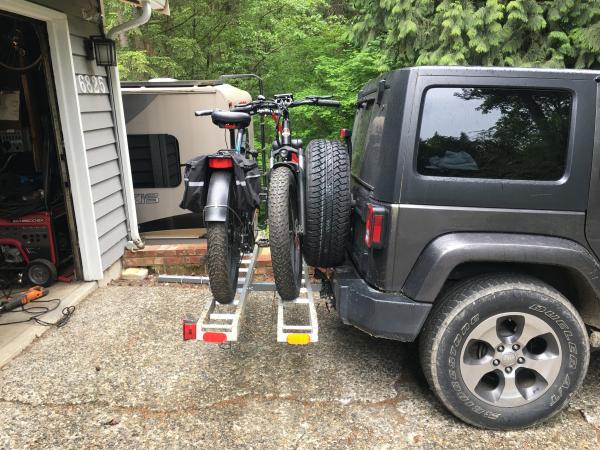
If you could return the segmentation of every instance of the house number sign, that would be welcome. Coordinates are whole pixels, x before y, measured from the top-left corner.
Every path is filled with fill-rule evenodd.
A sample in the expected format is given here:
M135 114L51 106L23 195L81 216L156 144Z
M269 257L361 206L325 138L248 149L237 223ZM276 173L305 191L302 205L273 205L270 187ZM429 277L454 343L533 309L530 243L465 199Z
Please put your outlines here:
M107 94L108 90L105 79L103 77L95 75L90 75L78 74L76 75L78 90L78 94Z

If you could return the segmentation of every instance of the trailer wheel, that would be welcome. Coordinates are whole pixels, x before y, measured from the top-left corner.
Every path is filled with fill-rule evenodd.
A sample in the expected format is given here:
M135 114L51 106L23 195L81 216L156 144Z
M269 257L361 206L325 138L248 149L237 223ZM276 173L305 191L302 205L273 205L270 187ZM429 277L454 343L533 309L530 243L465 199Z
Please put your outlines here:
M431 387L441 402L456 416L466 422L482 428L501 430L524 428L547 420L564 408L585 377L589 360L589 344L585 326L572 304L557 290L537 279L516 274L495 274L476 277L458 284L436 302L420 338L420 353L422 368Z
M320 139L310 141L307 147L306 156L306 183L305 230L303 238L303 254L308 265L319 267L332 267L343 263L345 255L345 246L349 235L350 227L351 198L350 189L350 167L349 158L346 147L342 142Z
M56 281L57 275L57 270L55 265L48 260L41 258L33 260L29 263L26 269L26 278L31 284L46 287L50 286Z

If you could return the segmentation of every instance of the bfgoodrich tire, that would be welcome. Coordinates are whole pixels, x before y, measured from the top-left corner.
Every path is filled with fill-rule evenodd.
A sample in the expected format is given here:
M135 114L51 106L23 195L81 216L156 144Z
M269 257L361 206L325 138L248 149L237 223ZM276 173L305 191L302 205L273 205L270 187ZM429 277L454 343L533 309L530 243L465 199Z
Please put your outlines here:
M456 416L466 422L484 428L503 430L523 428L546 420L564 408L585 377L589 360L589 345L585 327L578 313L565 297L548 285L534 278L519 275L501 274L477 277L457 285L436 302L420 339L420 352L422 367L429 384L441 402Z
M350 229L351 198L350 189L350 164L347 149L341 142L319 139L310 142L306 150L306 183L305 230L303 238L303 254L308 265L319 267L333 267L343 263L345 254L345 247Z

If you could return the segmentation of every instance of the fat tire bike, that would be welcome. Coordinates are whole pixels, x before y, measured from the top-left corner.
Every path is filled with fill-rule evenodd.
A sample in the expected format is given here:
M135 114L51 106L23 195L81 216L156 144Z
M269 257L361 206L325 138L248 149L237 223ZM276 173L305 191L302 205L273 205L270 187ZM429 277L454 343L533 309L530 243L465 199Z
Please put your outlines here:
M332 96L308 96L300 100L294 100L292 94L276 94L272 100L267 100L262 96L246 105L238 105L231 110L236 111L271 115L275 124L275 140L272 145L269 168L268 209L269 240L274 278L277 290L282 299L288 301L296 299L299 295L301 286L303 269L302 240L305 229L305 205L306 201L305 184L305 162L302 139L292 139L290 109L301 106L340 107L339 101L330 100Z
M245 159L254 160L258 154L249 147L247 129L251 122L251 117L248 113L242 112L215 110L195 111L195 116L211 116L214 124L229 131L233 148L222 150L208 156L207 162L209 174L206 181L208 185L204 210L204 222L207 232L207 254L208 272L211 292L215 300L223 305L233 302L237 290L239 270L242 254L251 252L255 244L257 219L256 210L242 213L236 206L238 202L236 184L241 182L234 177L234 154L242 155Z

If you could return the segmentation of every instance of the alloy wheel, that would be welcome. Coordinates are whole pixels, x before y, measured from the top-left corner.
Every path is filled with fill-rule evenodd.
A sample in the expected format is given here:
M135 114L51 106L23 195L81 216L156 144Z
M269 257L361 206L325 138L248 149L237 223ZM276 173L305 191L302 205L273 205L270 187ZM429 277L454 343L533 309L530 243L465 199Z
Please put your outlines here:
M545 321L528 313L516 312L497 314L485 320L475 327L468 335L461 353L460 368L463 382L472 393L485 402L500 407L516 407L532 402L541 396L555 381L561 368L561 349L557 335Z

